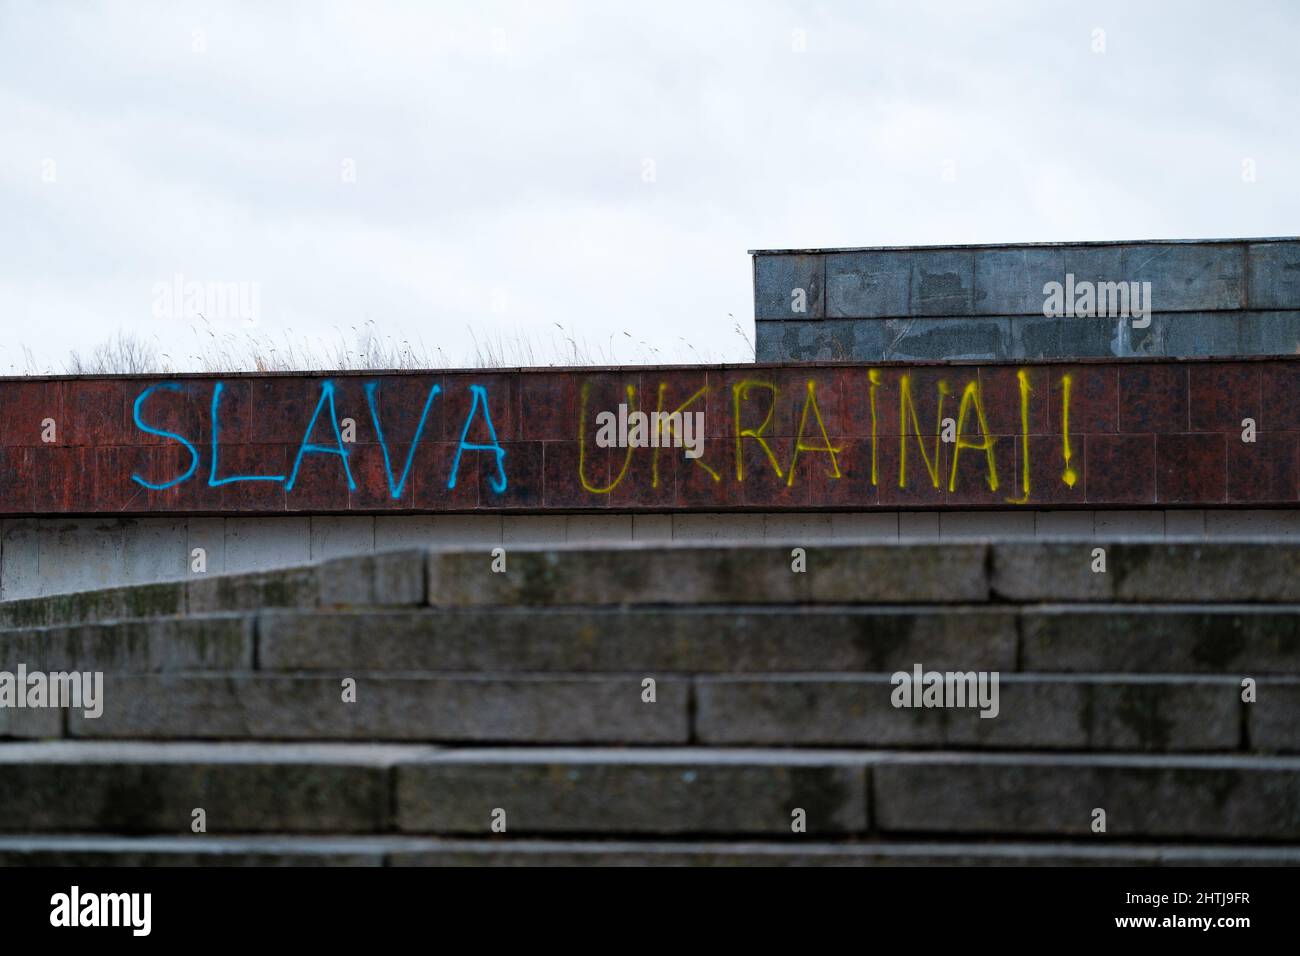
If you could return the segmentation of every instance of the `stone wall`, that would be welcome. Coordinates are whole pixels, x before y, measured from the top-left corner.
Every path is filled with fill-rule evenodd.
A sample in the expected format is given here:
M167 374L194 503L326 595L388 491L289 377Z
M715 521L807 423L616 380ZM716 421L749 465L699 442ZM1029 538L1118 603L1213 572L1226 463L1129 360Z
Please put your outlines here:
M1295 506L1300 499L1300 358L1225 362L1150 360L1122 362L756 366L208 377L9 380L0 384L0 515L29 516L132 514L240 515L444 513L527 513L1019 508ZM680 429L637 431L634 415L680 412ZM696 458L683 447L643 447L647 441L686 438L685 423L698 415Z
M1300 351L1300 241L1293 239L1154 242L1058 243L754 252L754 274L757 359L761 361L974 359L1023 361L1079 357L1293 355ZM1046 283L1066 283L1069 275L1082 291L1083 283L1150 282L1150 323L1106 316L1045 318Z

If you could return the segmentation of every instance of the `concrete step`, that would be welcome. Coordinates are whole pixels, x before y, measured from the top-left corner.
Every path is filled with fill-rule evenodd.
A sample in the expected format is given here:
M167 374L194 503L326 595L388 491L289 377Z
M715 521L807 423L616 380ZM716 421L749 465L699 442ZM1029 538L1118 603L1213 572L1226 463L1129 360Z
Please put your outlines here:
M491 836L503 822L510 837L637 834L793 837L792 821L804 819L807 834L824 836L961 834L994 837L1078 838L1092 841L1181 839L1278 843L1300 840L1300 757L1038 754L900 753L860 750L799 750L695 748L550 748L444 749L409 745L76 742L0 745L0 831L11 833L145 833L188 837L196 808L204 809L208 833L422 834ZM1106 834L1092 833L1098 808L1106 812Z
M13 672L20 663L30 670L58 671L79 670L118 672L219 671L249 670L254 666L255 617L237 613L65 625L0 630L0 670Z
M105 681L103 715L92 719L75 709L68 712L70 736L85 738L152 739L401 741L499 743L589 743L684 744L690 740L690 679L668 677L657 681L655 702L643 702L641 675L400 675L353 672L355 700L345 703L341 676L243 674L221 675L110 675Z
M891 672L921 663L937 669L1094 673L1300 674L1300 605L1127 605L1071 604L1016 607L1000 605L614 608L575 609L527 608L280 610L0 630L0 669L95 670L110 672L237 671L257 666L263 670L440 672L449 671L752 673L756 672Z
M741 746L1022 749L1164 752L1300 751L1300 679L1261 680L1256 703L1243 704L1238 680L1230 677L1158 676L999 675L996 708L971 696L967 707L894 707L896 687L889 674L750 675L743 677L655 676L655 701L646 701L642 674L401 675L354 672L355 698L345 702L341 678L316 674L225 674L107 675L101 714L91 718L75 707L67 712L67 735L87 739L423 741L441 743L553 744L616 743L644 745L698 742L710 745ZM37 722L25 732L18 725L9 736L39 738L61 736L62 727ZM0 711L0 715L51 714L47 710Z
M187 579L0 602L0 629L34 627L254 611L266 608L312 608L322 606L384 606L425 604L425 553L417 548L339 558L313 565L231 575L196 575Z
M510 833L528 835L570 833L789 834L794 811L805 810L807 833L968 834L1018 836L1090 837L1096 809L1105 809L1109 838L1179 838L1280 841L1300 838L1300 758L1291 757L894 753L847 751L691 750L510 749L441 751L398 768L398 825L404 831L455 834L489 833L491 808L514 808ZM871 810L861 801L869 790Z
M1241 750L1248 720L1261 721L1258 745L1274 751L1300 749L1300 729L1285 735L1281 728L1300 720L1291 682L1251 707L1241 702L1239 682L1232 678L1027 675L1000 674L995 707L975 702L975 687L962 683L969 707L894 707L894 698L900 692L888 674L871 675L789 675L699 679L696 685L695 740L711 746L841 746L918 748L1029 749L1162 752L1171 751L1204 752ZM1284 712L1265 720L1259 716L1266 710Z
M781 841L685 841L463 839L416 837L318 837L277 834L273 835L129 837L39 834L0 838L0 866L576 866L1300 866L1300 847L1267 845L1101 844L1084 842L1007 842L995 844L929 841L882 841L835 842L794 838Z
M190 834L195 809L205 810L209 832L305 832L329 834L378 832L390 827L392 815L392 767L399 758L408 758L419 748L350 744L325 745L240 743L179 744L59 741L0 745L0 832L82 831L86 832Z
M908 670L918 661L933 669L1106 673L1300 674L1300 605L1159 606L1073 605L1015 607L983 605L770 608L752 607L554 609L476 608L431 611L269 612L258 618L259 667L274 670L509 671L597 671L714 673L785 672L862 672Z
M528 609L519 608L376 612L266 613L259 618L259 665L274 670L514 671L731 672L816 671L877 671L911 667L915 661L959 663L984 669L1011 669L1015 666L1016 624L1012 610L964 606L958 616L939 608L819 608L703 607L685 608Z
M428 601L438 606L665 604L775 604L968 603L996 599L1014 602L1064 601L1237 603L1300 602L1300 544L1285 542L1161 543L1122 541L1107 545L1092 541L1056 542L841 544L804 547L796 541L787 546L620 546L575 551L554 549L511 552L505 572L493 573L488 554L463 551L429 553ZM802 571L796 571L794 547L802 548Z

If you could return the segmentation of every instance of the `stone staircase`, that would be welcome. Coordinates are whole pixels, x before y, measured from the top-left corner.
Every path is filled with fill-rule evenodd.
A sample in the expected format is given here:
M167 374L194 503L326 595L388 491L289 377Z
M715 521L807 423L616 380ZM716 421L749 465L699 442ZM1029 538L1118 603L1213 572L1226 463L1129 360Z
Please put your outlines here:
M796 545L510 550L500 572L487 550L388 552L264 574L209 578L0 604L0 671L104 671L104 711L96 720L75 709L0 709L0 864L246 863L267 864L1300 864L1300 545L1260 542L1027 542L828 545L803 549L804 572L792 571ZM895 708L891 674L924 670L999 674L998 716L982 719L977 708ZM1253 681L1255 702L1243 701L1244 679ZM1106 572L1092 570L1103 546ZM191 830L199 808L207 830Z

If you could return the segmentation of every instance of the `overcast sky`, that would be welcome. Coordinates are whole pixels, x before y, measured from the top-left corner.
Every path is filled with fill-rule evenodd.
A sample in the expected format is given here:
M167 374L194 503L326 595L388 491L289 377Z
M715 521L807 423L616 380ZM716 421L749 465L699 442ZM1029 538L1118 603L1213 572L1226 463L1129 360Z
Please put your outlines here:
M366 320L462 360L477 336L530 337L544 363L560 331L627 361L748 360L735 320L753 337L749 249L929 243L1262 236L1300 233L1300 5L1293 2L944 3L782 2L778 0L617 2L89 3L0 1L0 372L23 371L22 345L50 364L123 328L154 339L183 367L195 340L183 302L159 315L159 284L241 282L258 295L257 335L335 339ZM239 315L213 316L218 331L244 334Z

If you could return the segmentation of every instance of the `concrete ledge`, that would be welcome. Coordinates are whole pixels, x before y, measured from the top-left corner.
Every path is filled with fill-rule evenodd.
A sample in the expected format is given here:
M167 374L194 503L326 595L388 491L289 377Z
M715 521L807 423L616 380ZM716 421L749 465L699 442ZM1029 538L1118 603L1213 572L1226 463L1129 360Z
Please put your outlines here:
M943 667L963 665L988 670L1014 670L1016 655L1016 619L1012 610L962 605L950 613L938 607L774 608L619 608L570 610L515 608L339 613L267 612L259 618L259 664L263 669L287 671L485 671L490 672L617 671L635 674L836 671L892 671L922 661Z
M830 752L712 751L700 748L662 751L502 750L450 751L399 766L397 787L398 827L406 832L489 833L495 809L506 810L510 833L720 833L784 835L791 833L792 811L805 808L809 834L865 832L867 825L866 776L864 757Z
M208 832L374 832L390 827L390 768L397 759L412 752L372 745L118 743L68 741L12 744L0 747L0 831L107 831L121 833L188 833L194 808L205 809Z
M840 546L805 549L809 572L794 571L792 549L781 547L629 547L576 550L514 551L505 572L493 572L489 555L464 552L431 552L428 559L430 603L436 606L665 604L749 604L913 602L967 602L987 599L986 545L954 544L941 547L921 544Z
M1085 842L1008 842L997 844L942 842L827 842L685 841L450 839L422 837L317 837L289 835L121 838L88 835L0 837L0 866L376 866L992 866L1267 866L1300 864L1300 849L1292 847L1159 844L1089 844Z
M834 746L1122 751L1231 751L1239 748L1243 718L1239 682L1230 678L1211 679L1098 677L1082 678L1003 674L999 682L998 709L991 717L982 717L974 700L967 709L894 708L891 699L894 687L889 674L704 678L697 679L696 736L701 743L716 745ZM1292 744L1300 737L1292 732L1287 741Z
M1300 758L1177 756L1059 756L1004 754L976 755L904 755L873 767L873 804L879 829L885 833L1048 834L1059 836L1090 836L1095 808L1105 810L1108 837L1293 840L1300 836Z
M655 744L687 743L689 736L689 681L660 675L654 703L644 703L639 676L461 676L369 675L354 671L356 700L343 702L339 677L250 674L205 675L112 675L106 682L103 715L91 720L75 709L68 714L70 736L82 738L209 740L349 740L544 744L622 743Z

